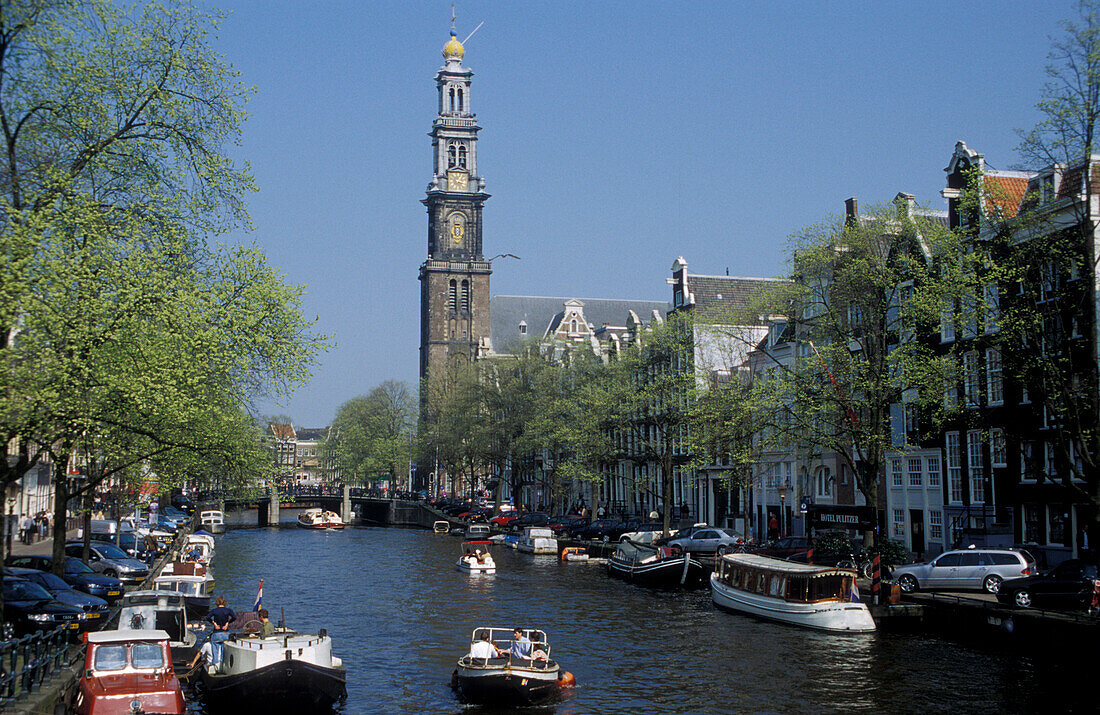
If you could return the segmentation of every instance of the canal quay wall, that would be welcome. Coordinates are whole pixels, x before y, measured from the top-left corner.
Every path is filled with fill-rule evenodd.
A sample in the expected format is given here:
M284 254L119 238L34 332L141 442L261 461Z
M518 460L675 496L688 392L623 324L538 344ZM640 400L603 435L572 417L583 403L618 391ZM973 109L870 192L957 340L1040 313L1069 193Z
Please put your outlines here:
M84 666L84 644L74 644L69 647L69 654L64 665L38 688L30 692L23 692L11 702L5 703L0 708L0 712L13 715L64 715L67 711L65 703L71 702L70 694L78 685ZM184 528L178 535L171 548L152 565L148 578L135 590L152 588L155 578L160 575L166 565L179 557L186 542L186 537L193 531L189 528ZM108 614L106 624L117 618L120 607L117 603Z

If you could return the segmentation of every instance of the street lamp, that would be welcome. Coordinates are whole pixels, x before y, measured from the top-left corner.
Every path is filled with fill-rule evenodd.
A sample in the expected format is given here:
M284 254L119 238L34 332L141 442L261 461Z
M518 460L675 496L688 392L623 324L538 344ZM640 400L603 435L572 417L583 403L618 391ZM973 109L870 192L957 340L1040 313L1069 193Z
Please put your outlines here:
M777 487L777 491L781 502L780 507L779 524L780 522L780 537L785 525L785 511L784 506L785 498L788 487L786 483L782 482Z

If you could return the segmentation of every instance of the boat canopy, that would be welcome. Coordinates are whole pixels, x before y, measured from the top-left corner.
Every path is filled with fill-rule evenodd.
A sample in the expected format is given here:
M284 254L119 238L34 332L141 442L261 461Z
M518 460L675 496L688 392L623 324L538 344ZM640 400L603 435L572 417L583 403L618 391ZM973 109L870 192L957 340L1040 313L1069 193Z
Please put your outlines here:
M787 574L794 574L811 577L840 576L850 577L855 575L854 569L849 569L793 562L755 554L734 553L720 556L723 560L733 565L744 566Z
M471 645L483 639L483 635L488 635L490 641L499 648L503 650L508 650L513 640L514 628L506 627L480 627L474 629L471 636ZM545 632L539 629L520 628L523 635L531 641L533 650L541 650L549 659L550 649L547 637Z

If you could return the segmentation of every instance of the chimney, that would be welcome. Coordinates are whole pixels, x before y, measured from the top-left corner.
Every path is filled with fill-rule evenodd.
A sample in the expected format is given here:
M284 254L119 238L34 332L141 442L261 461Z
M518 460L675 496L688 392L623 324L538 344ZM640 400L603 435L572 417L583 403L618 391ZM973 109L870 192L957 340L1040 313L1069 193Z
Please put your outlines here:
M853 224L858 217L858 202L856 197L849 197L845 202L846 224Z

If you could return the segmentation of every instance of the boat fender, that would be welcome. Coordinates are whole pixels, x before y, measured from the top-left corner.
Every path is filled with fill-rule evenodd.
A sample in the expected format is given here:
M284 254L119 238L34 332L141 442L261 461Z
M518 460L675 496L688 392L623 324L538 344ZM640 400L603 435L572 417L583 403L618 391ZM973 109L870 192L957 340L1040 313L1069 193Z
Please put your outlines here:
M457 669L452 672L451 684L450 684L452 689L458 689L458 684Z
M331 664L334 668L342 666L342 659L333 655L331 658Z
M576 682L575 677L571 672L565 671L560 671L558 680L559 682L559 687L564 688L571 688L575 686Z

